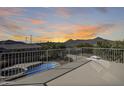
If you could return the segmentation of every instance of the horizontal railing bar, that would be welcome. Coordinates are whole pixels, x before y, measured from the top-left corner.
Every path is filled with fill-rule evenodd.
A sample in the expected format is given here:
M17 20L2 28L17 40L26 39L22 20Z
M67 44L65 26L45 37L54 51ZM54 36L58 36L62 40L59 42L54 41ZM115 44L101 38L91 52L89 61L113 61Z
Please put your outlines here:
M31 51L33 50L27 51L16 51L10 52L6 52L2 53L4 52L0 53L1 54L6 54L17 53L21 53L34 52L42 52L51 51L62 50L75 49L102 49L115 50L124 50L124 49L114 48L102 48L88 47L82 47L80 48L71 48L59 49L55 49L41 50L35 50Z

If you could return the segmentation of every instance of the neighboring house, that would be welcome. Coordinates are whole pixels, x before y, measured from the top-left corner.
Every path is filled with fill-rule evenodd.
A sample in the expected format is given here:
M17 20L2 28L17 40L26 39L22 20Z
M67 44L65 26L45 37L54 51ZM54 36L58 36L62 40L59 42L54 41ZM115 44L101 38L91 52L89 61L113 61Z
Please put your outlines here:
M29 62L33 62L41 60L41 55L39 50L41 50L41 46L32 44L3 44L1 45L0 46L0 68L3 68L11 66L17 64L25 63Z
M11 52L22 51L26 51L37 50L41 49L41 46L40 45L28 44L1 44L0 47L0 52Z

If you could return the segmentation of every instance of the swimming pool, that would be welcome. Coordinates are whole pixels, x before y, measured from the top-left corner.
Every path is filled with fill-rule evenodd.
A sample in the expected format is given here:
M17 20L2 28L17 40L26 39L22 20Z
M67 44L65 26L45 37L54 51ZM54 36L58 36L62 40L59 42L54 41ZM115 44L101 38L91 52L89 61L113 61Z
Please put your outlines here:
M37 73L46 71L54 68L60 65L59 63L55 62L52 62L48 63L42 64L27 70L23 73L26 75L32 75Z
M18 78L24 76L30 76L37 73L46 71L54 68L58 66L60 66L60 64L56 62L51 62L47 63L34 65L32 68L31 66L27 67L27 70L23 69L24 68L20 68L16 67L18 68L13 68L1 71L0 72L1 73L0 76L3 76L4 78L9 77L12 79L14 78Z

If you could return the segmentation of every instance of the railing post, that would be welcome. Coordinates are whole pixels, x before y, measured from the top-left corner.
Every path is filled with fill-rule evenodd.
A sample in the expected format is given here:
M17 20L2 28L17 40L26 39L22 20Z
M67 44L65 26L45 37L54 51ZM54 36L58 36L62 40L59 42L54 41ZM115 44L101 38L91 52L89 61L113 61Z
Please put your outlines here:
M49 53L48 55L49 50L46 50L47 62L48 64L49 60Z
M1 60L2 54L0 54L0 80L1 82L2 73L1 75L2 63L2 58Z
M82 57L84 54L83 55L84 52L84 48L80 48L82 49Z
M5 54L3 54L3 68L5 68ZM5 76L5 71L3 71L3 76Z
M78 52L78 48L74 49L75 51L76 59L74 60L77 60Z
M83 57L83 48L81 48L81 53Z
M122 61L123 64L123 59L124 55L123 57L124 54L122 49L122 57L121 55L122 59L121 61Z
M68 48L68 53L70 56L70 48ZM69 63L70 61L70 57L68 57Z

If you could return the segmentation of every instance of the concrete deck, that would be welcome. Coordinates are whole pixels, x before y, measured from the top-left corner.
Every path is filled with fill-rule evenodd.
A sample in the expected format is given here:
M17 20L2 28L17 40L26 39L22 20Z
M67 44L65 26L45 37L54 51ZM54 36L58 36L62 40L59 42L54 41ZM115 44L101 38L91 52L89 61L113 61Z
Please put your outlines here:
M47 85L54 86L54 85L61 86L59 85L64 86L69 86L67 85L73 86L86 85L84 86L89 85L97 86L112 85L110 86L119 85L124 85L124 64L108 62L107 61L102 62L98 61L99 62L93 61L92 61L88 63L71 72L66 74L67 75L62 76L59 78L57 78L57 79L47 83Z

